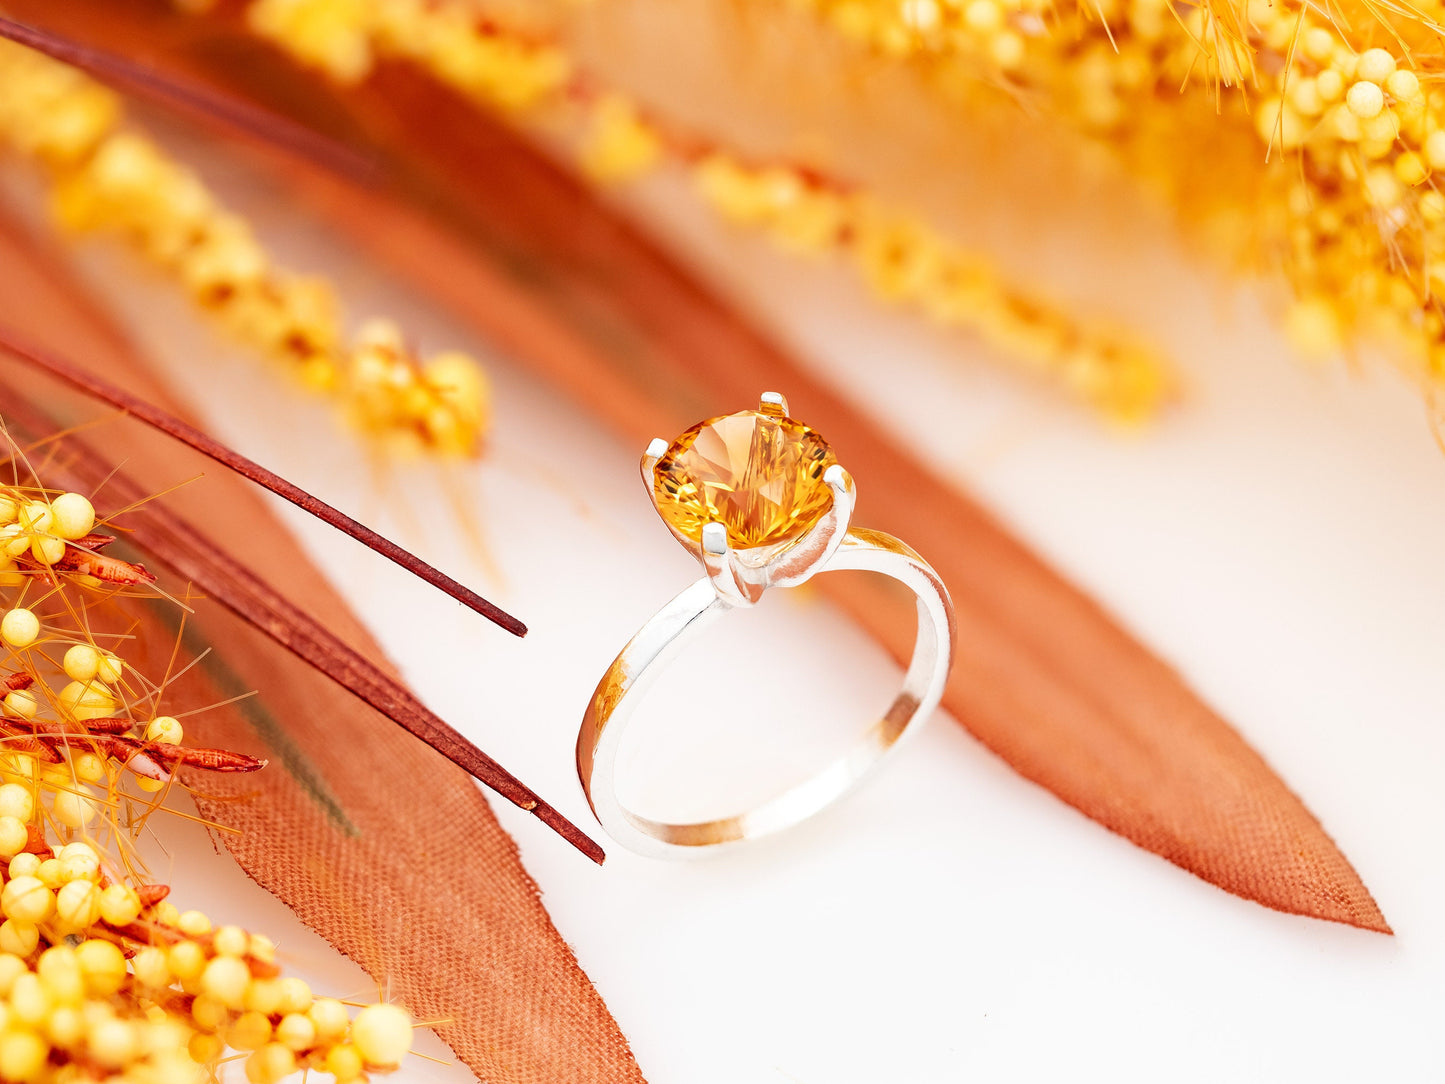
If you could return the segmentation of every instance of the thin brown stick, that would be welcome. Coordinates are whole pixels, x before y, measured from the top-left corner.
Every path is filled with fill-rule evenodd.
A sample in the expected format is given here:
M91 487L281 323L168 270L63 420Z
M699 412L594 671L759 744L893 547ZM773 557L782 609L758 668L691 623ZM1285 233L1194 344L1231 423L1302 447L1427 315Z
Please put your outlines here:
M109 403L285 499L365 545L516 636L526 636L527 626L483 597L376 532L266 468L245 457L195 427L130 392L0 327L0 350L23 362L92 397Z
M79 438L67 442L71 454L65 467L50 471L72 489L91 488L101 477L110 477L108 488L120 502L139 505L128 516L134 542L217 602L403 728L502 797L534 815L594 862L602 864L606 854L596 842L423 704L410 691L291 602L282 593L226 553L185 520L156 503L142 504L144 493L127 475L113 470L104 457ZM44 413L13 387L0 383L0 402L5 402L9 421L28 431L42 432L53 426Z
M278 148L360 181L369 181L377 175L377 163L365 155L278 114L260 108L241 99L192 82L182 81L127 58L110 53L8 18L0 17L0 36L85 71L102 82L219 125L253 139L264 146Z

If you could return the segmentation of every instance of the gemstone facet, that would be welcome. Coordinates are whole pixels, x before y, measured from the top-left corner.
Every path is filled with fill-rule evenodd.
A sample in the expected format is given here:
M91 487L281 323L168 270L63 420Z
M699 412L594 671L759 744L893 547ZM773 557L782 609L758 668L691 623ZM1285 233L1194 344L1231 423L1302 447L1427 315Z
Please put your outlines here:
M820 520L832 504L832 492L822 476L837 459L826 441L817 432L777 411L746 411L705 420L675 439L654 467L653 492L658 513L679 533L699 543L706 523L719 522L725 526L730 547L740 549L765 546L797 539Z

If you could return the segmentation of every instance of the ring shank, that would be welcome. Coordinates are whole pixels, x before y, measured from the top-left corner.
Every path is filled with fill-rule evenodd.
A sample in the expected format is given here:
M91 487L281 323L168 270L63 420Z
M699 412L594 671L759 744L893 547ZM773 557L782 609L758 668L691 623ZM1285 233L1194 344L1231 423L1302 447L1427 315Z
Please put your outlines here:
M595 816L612 837L638 853L669 857L713 851L717 846L767 835L798 824L838 800L859 783L894 746L937 706L951 662L954 632L952 610L945 587L932 568L901 541L881 532L850 529L822 572L852 570L877 573L897 580L914 592L918 616L914 649L901 689L885 713L849 752L811 777L749 811L709 821L678 824L649 819L622 807L615 794L615 767L625 731L651 677L661 671L678 650L731 608L704 576L656 613L615 659L591 698L579 735L577 749L578 775Z

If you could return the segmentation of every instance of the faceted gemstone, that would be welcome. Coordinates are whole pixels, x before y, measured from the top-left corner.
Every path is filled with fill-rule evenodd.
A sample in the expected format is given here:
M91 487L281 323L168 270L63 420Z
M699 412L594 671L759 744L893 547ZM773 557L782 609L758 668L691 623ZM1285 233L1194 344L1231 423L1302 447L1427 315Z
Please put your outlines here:
M748 548L788 541L807 532L831 506L832 494L822 476L837 460L827 442L812 429L777 412L745 411L700 422L675 440L656 464L653 484L655 503L661 515L677 532L700 542L705 523L723 522L731 548Z

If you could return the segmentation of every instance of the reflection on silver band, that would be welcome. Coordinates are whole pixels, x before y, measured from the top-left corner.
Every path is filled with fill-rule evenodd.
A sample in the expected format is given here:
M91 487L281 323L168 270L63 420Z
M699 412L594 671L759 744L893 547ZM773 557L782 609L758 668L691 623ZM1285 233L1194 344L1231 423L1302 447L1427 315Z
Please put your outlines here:
M843 535L821 567L815 566L808 574L849 569L889 575L909 588L915 596L919 623L913 653L900 691L889 708L850 752L804 782L749 811L721 819L687 824L672 824L645 818L624 808L617 800L614 784L617 755L634 709L653 677L682 645L738 604L717 589L714 576L704 576L657 613L623 649L597 687L583 721L577 744L578 774L595 815L611 836L633 851L661 858L712 851L716 846L770 834L799 823L840 798L866 776L878 761L938 705L952 659L953 615L947 591L932 568L907 546L884 533L852 528Z

